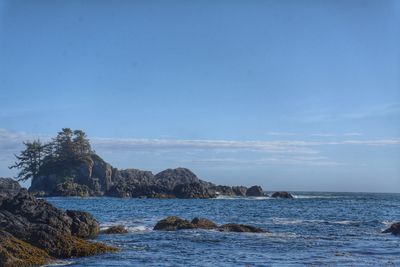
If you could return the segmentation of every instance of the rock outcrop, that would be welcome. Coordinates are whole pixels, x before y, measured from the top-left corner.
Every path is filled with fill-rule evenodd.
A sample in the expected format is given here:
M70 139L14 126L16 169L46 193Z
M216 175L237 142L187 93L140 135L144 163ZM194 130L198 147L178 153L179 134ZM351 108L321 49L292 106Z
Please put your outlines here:
M192 223L187 220L174 216L171 216L159 221L154 227L153 230L173 231L185 229L192 229L196 228Z
M97 222L89 213L80 211L63 211L56 208L44 200L36 198L25 189L21 189L18 193L7 198L3 198L0 207L0 238L2 241L0 245L0 266L26 266L43 264L52 258L62 258L77 257L93 255L110 251L115 251L115 249L106 245L99 243L89 242L84 238L93 238L99 233L99 226ZM3 183L5 179L0 179Z
M290 193L282 191L280 192L276 192L271 195L271 197L276 198L281 198L292 199L293 197Z
M400 222L396 222L398 223L393 223L389 228L383 231L383 233L392 233L394 235L400 235Z
M155 226L153 230L172 231L187 229L202 229L223 231L230 232L239 232L260 233L267 232L260 228L248 225L238 224L232 223L226 224L219 226L213 222L207 219L201 218L194 218L190 223L189 221L175 216L171 216L159 221Z
M265 195L261 187L259 186L253 186L249 188L246 191L246 196L257 197L265 196Z
M41 174L32 179L32 183L29 191L34 194L40 196L78 196L82 197L97 196L104 196L135 198L214 198L219 195L238 196L259 196L263 195L261 187L255 186L249 188L242 186L218 186L200 179L191 171L185 168L167 169L155 175L152 172L136 169L117 170L94 153L84 157L64 162L47 162L42 168Z
M265 232L263 229L256 227L248 225L238 224L233 223L229 223L219 226L218 229L219 231L236 232L242 232L257 233L261 233Z
M0 177L0 202L2 198L6 198L11 197L15 195L20 191L21 187L18 182L14 180L11 178L4 178Z

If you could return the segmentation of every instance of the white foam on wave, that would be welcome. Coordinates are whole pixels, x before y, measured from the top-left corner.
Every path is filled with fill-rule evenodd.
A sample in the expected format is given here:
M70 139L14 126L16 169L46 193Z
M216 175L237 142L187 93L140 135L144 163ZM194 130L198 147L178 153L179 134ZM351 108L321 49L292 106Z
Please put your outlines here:
M296 199L330 199L339 198L339 196L334 196L318 195L294 195L292 196Z
M125 226L129 233L147 232L152 231L152 227L151 227L147 225L134 223L131 221L130 221L123 220L114 222L106 223L102 223L100 226L100 231L108 229L110 227L120 225Z
M264 200L271 199L271 197L264 196L256 197L249 197L231 196L220 195L213 199L222 200Z
M62 260L55 260L53 261L49 264L45 265L41 265L44 267L57 266L66 266L71 265L75 263L74 261Z
M129 232L147 232L152 231L152 228L145 225L137 225L139 226L127 227L127 228Z

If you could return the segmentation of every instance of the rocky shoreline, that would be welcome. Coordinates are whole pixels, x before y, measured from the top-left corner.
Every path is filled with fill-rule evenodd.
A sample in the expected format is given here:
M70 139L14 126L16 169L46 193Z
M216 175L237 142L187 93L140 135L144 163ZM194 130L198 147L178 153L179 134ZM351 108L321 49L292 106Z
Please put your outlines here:
M86 240L95 238L99 232L99 225L92 215L83 211L75 211L71 210L63 211L55 207L44 200L36 198L25 189L21 188L18 183L9 179L0 178L0 266L30 266L47 264L58 258L84 257L109 252L117 251L116 248L97 242L93 242Z

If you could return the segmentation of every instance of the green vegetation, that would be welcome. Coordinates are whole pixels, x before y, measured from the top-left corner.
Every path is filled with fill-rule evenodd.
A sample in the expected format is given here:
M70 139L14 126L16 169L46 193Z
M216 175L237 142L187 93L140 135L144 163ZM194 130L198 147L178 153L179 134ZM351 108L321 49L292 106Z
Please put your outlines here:
M18 181L23 181L43 175L51 173L56 173L63 177L68 178L70 174L69 171L71 167L79 165L83 161L89 161L90 157L93 153L89 140L86 135L82 130L75 130L73 131L69 128L63 128L52 141L43 144L40 140L28 141L24 142L25 148L19 155L15 155L16 159L15 164L9 167L19 169L20 171L17 176Z

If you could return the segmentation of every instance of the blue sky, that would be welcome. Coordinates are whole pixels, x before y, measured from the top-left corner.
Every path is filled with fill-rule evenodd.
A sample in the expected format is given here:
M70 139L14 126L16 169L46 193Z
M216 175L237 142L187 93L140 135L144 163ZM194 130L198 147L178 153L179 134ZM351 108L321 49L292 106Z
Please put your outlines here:
M45 139L55 135L62 127L85 130L97 152L116 167L148 169L156 172L168 167L187 166L203 179L222 184L260 184L267 190L370 191L400 193L400 2L395 0L357 1L143 1L86 1L80 0L38 1L0 0L0 176L13 176L15 172L8 169L23 140L38 137Z

